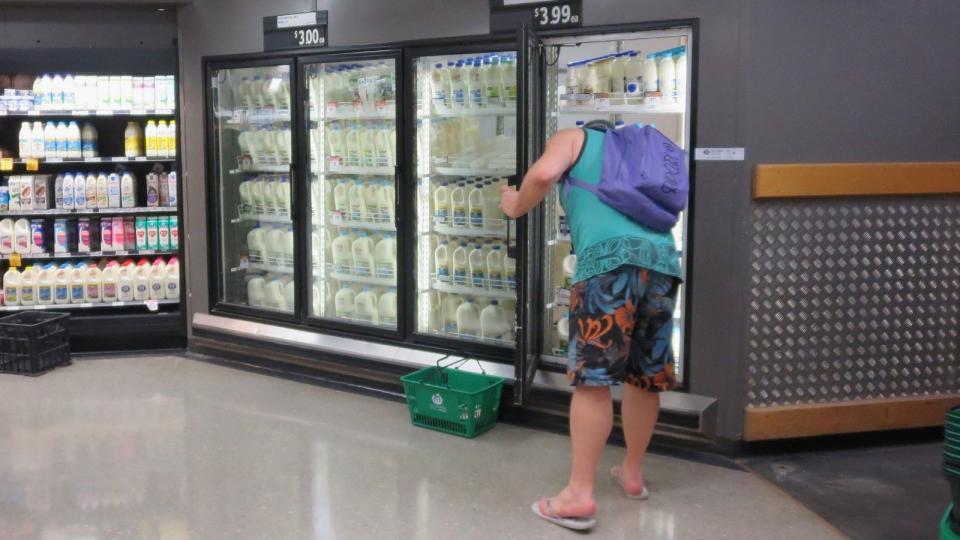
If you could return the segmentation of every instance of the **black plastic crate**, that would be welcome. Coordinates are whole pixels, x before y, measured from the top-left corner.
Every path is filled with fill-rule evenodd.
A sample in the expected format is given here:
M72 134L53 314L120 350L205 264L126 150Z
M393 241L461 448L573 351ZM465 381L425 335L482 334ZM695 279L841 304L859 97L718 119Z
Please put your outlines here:
M0 319L0 372L30 375L39 375L57 367L71 364L68 326L69 314L43 311L24 311Z

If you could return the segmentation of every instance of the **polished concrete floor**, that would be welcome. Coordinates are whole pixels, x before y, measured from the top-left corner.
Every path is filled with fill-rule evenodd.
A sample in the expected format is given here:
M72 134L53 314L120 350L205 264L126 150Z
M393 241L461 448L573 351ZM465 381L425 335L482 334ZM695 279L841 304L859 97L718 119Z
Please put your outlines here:
M360 539L552 539L578 536L532 517L529 502L561 486L569 455L566 437L503 424L473 441L411 427L403 404L278 379L176 357L132 357L81 361L35 379L0 374L0 540ZM599 526L590 537L636 539L828 539L845 537L767 481L749 473L656 455L649 458L648 473L653 496L646 502L627 501L605 477L599 484ZM624 450L611 446L604 459L604 468L616 462Z

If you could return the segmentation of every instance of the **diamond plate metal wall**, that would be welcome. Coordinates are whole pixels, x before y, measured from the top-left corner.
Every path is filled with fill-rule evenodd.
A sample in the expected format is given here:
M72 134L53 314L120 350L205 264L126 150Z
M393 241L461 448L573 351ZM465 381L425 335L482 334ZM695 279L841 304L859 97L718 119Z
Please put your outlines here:
M960 196L928 197L808 199L756 202L752 218L751 289L747 353L747 406L767 406L960 393Z

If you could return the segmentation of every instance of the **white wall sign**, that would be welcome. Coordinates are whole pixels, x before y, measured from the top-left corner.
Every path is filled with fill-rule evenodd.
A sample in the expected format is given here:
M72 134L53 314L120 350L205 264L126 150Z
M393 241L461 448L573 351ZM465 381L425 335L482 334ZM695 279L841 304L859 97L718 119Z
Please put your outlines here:
M700 161L743 161L745 157L745 149L742 147L732 147L728 148L695 148L695 160Z

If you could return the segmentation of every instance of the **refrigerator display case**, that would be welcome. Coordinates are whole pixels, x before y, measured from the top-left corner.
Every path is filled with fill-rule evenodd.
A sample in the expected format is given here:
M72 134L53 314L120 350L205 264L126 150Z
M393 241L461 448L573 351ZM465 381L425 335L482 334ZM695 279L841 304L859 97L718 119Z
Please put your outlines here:
M415 272L416 302L414 332L444 339L510 350L516 346L517 265L511 244L511 232L516 239L516 228L499 209L501 187L517 183L518 97L517 56L515 50L493 49L416 56L412 63L415 104L414 148L416 261Z
M296 308L296 245L291 174L293 161L291 97L291 63L210 66L209 79L211 155L216 186L212 196L217 198L216 231L216 258L221 269L216 286L218 305L293 315Z
M308 229L311 285L308 315L313 318L396 331L398 324L398 291L397 184L398 174L397 83L400 64L397 54L389 56L355 56L342 60L305 60L302 71L306 91L305 124L308 128L309 216Z

